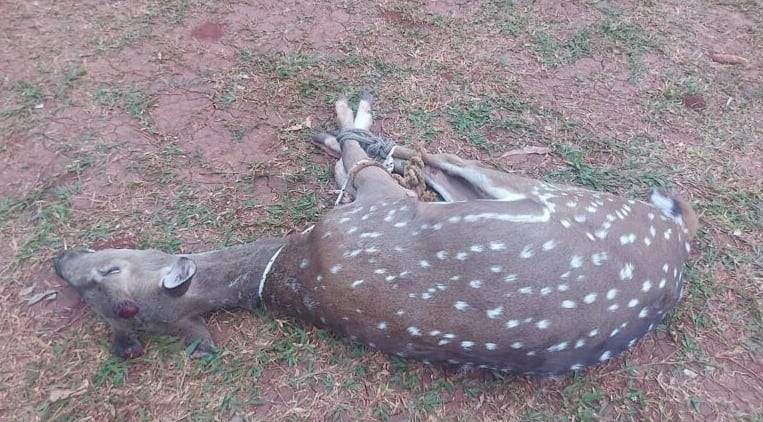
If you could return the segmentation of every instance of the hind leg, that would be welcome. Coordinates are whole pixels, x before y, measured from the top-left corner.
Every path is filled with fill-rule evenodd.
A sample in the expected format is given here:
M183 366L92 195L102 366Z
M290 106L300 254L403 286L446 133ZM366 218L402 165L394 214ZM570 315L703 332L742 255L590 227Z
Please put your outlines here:
M336 138L330 135L322 134L313 137L313 142L332 155L339 153L340 158L335 167L335 179L340 187L344 186L347 191L355 196L357 201L395 200L409 195L408 191L397 184L387 172L370 159L361 146L355 140L346 140L340 145ZM337 100L336 105L337 120L341 129L356 129L369 130L373 121L371 111L372 97L370 93L364 92L361 97L355 116L348 104L346 97L342 96Z

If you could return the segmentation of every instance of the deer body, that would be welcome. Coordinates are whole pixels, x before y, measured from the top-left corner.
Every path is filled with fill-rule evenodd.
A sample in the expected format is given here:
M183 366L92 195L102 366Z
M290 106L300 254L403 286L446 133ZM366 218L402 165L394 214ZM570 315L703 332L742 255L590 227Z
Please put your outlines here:
M337 180L355 195L355 201L326 213L311 231L202 254L176 256L154 251L111 250L96 252L65 252L55 261L58 274L76 288L93 307L110 322L115 332L115 351L126 358L143 352L135 334L139 330L178 334L188 343L201 339L197 353L208 353L214 345L200 315L219 307L259 307L316 324L398 356L430 362L482 367L520 374L559 374L605 361L629 347L650 330L676 305L682 291L682 271L697 222L689 205L659 190L652 193L651 204L568 186L556 185L499 172L451 155L424 155L425 176L449 202L423 202L397 184L381 167L364 165L367 155L356 141L337 142L330 136L316 140L328 151L342 156L337 165ZM370 100L363 99L355 120L344 99L336 104L341 127L370 127ZM410 152L401 150L398 157L408 157Z
M568 190L544 184L555 197L546 192L543 202L530 199L511 201L488 200L450 203L424 203L412 198L370 204L356 203L331 211L310 233L291 238L265 281L261 299L266 307L325 327L392 354L424 361L479 366L520 373L562 373L606 360L634 344L674 307L681 294L681 274L688 251L686 229L652 205L577 189Z

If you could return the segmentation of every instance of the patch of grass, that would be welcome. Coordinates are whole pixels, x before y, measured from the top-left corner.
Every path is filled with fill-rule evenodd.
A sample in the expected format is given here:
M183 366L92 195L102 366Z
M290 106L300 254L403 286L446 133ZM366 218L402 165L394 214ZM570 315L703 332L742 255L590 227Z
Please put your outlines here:
M268 218L266 223L272 227L300 227L316 219L319 214L322 207L318 207L318 199L314 191L297 191L288 193L280 202L271 205L266 208Z
M492 119L493 108L491 104L487 102L475 102L470 104L452 106L448 108L447 112L449 116L448 121L453 128L460 132L466 141L478 149L485 151L493 151L495 147L479 130L484 128Z
M148 110L155 105L155 98L149 92L142 88L135 86L125 88L99 88L94 92L93 97L96 104L112 109L118 109L123 111L146 126L152 122Z
M128 363L122 359L114 356L113 355L100 363L97 370L92 379L94 386L101 388L106 386L117 387L122 386L127 376L128 367Z
M561 40L557 39L545 32L539 32L535 35L535 39L532 49L537 55L539 60L544 64L551 67L557 67L563 65L572 63L581 58L591 55L590 36L589 29L583 28L577 30L567 39Z
M555 146L555 150L562 158L569 167L561 170L552 170L545 172L548 178L591 188L595 190L610 192L618 192L622 186L628 186L629 191L638 190L643 191L650 187L659 186L666 186L669 175L667 169L651 168L642 159L628 158L626 162L617 166L592 165L588 163L586 151L579 146L567 143L563 143Z
M30 115L35 108L41 104L43 104L46 97L42 86L22 79L14 82L9 85L10 90L13 96L9 101L12 105L8 108L0 109L0 118L4 119L24 117Z
M598 390L589 378L584 375L575 374L570 383L562 389L562 396L564 404L564 408L570 410L577 420L588 421L597 420L601 418L606 418L605 406L606 401L602 392Z
M55 98L60 99L64 99L68 94L74 83L75 82L80 79L87 74L86 70L78 66L70 66L65 70L63 75L56 89L55 94Z
M646 66L643 62L643 55L648 52L659 48L662 42L657 37L653 31L648 31L630 21L619 16L609 16L595 25L594 31L601 39L602 48L623 53L626 57L626 62L630 71L630 75L629 82L635 86L646 71Z

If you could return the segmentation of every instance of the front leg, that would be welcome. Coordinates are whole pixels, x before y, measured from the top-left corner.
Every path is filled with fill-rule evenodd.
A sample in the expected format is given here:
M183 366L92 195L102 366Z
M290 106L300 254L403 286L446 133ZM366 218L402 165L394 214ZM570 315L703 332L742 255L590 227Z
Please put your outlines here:
M196 316L177 322L173 328L176 335L182 339L191 358L199 358L210 355L215 354L217 349L203 317L201 316Z
M114 332L113 335L113 353L118 356L124 359L130 359L138 357L144 354L144 349L138 338L137 334L133 331L124 329L119 327L113 327Z

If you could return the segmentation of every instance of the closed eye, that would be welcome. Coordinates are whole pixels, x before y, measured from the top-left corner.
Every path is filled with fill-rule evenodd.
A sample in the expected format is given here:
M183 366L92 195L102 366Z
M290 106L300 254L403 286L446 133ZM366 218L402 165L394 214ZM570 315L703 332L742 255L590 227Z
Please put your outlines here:
M97 271L102 275L100 276L106 276L110 275L117 274L121 271L119 267L113 266L115 267L110 267L106 269Z

